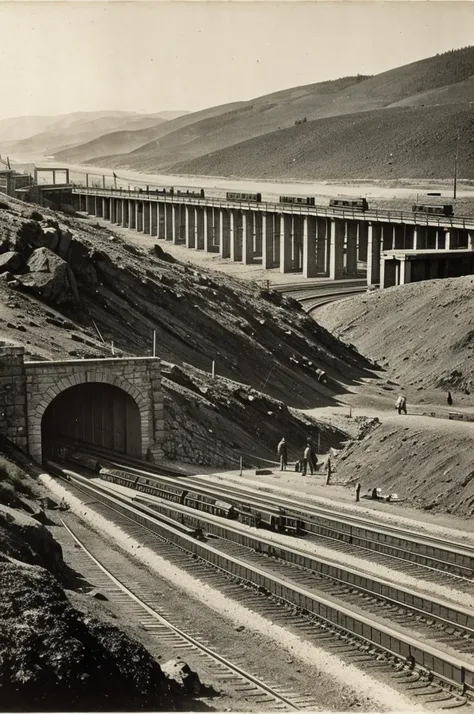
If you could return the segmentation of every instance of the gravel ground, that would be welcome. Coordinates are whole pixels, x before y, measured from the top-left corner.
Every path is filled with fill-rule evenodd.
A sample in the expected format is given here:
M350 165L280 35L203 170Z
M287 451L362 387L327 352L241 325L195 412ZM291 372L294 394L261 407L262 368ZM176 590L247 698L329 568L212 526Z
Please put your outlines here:
M327 678L327 686L321 699L321 705L328 709L328 692L339 692L350 699L345 701L340 697L338 703L329 707L341 710L347 707L347 701L356 697L364 709L371 709L396 711L414 709L412 701L392 685L377 679L337 656L322 649L293 633L243 606L179 569L126 535L117 527L91 511L54 480L45 475L41 480L59 497L66 496L73 512L111 538L137 557L142 563L179 589L197 600L215 613L231 622L233 626L244 625L247 632L253 632L252 637L246 639L246 647L255 637L259 644L265 641L274 652L269 661L271 676L275 680L275 644L289 656L312 668L313 676L318 676L318 688L321 692L320 684ZM264 660L260 649L260 660ZM424 707L416 706L417 710Z

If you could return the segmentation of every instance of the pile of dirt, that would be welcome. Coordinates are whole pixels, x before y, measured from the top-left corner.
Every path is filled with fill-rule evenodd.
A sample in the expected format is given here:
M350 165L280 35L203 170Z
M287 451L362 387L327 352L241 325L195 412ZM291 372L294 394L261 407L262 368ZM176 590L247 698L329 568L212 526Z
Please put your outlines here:
M360 480L363 494L375 487L380 487L383 494L396 493L409 505L436 512L445 512L470 517L474 514L474 470L472 459L474 431L471 426L433 419L428 416L424 417L409 416L402 419L401 423L395 424L390 420L372 430L360 441L351 442L341 453L335 461L337 482L352 484Z
M176 366L164 369L163 385L165 397L165 425L166 439L162 447L168 459L176 459L186 462L218 467L237 467L242 456L246 467L262 465L262 460L276 461L276 447L283 434L290 446L289 461L301 458L307 439L311 438L314 444L318 444L318 436L322 452L332 447L338 448L347 438L346 432L329 424L321 423L297 410L289 408L282 402L242 384L198 370L187 364L180 368Z
M71 606L58 582L44 569L15 562L0 563L0 650L3 654L0 660L0 690L2 694L1 710L8 711L93 711L174 710L178 689L162 672L160 667L142 646L125 636L119 629L83 615Z
M469 393L474 391L474 363L472 358L474 346L474 277L464 277L420 282L353 297L321 308L317 312L317 320L339 338L355 345L359 351L391 371L402 386L411 385L420 389L433 388Z
M17 465L11 457L16 448L7 444L7 455L0 453L0 485L7 481L17 495L16 508L0 505L0 690L1 694L0 711L100 711L174 710L190 697L188 688L165 676L157 662L140 643L109 622L104 622L91 615L86 606L82 612L73 607L67 597L63 587L77 587L77 575L64 563L61 547L47 527L36 520L36 513L43 513L42 505L55 509L59 507L50 498L42 497L40 486L30 487L33 480L23 471L24 459ZM21 485L20 492L14 490ZM25 498L26 485L29 489Z

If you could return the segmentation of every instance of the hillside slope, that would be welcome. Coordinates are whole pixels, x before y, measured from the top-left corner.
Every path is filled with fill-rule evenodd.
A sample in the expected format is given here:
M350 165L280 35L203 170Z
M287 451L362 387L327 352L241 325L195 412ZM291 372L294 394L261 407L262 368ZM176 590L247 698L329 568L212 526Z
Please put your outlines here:
M45 131L15 142L9 142L0 144L2 151L7 151L17 155L34 154L48 154L66 147L76 146L92 140L105 133L116 130L138 130L165 123L165 119L154 116L131 113L125 113L107 115L104 111L101 116L90 117L87 112L78 119L72 115L56 122Z
M288 432L300 450L309 434L316 434L317 423L288 408L334 403L353 381L361 379L372 365L352 348L343 345L304 313L298 303L238 280L178 262L150 241L150 249L140 249L89 219L69 218L59 221L51 211L33 212L31 206L5 197L0 204L0 339L25 343L28 354L37 359L110 356L112 341L115 355L150 356L154 329L156 333L156 355L179 368L165 365L169 405L167 454L213 465L234 465L240 454L274 459L275 441ZM324 445L338 445L344 434L321 427ZM323 368L331 379L328 386L318 383L316 368ZM208 384L212 361L220 378Z
M444 156L431 166L419 167L418 155L412 155L412 146L407 147L407 160L384 172L385 155L380 166L380 156L370 163L371 149L374 145L390 152L397 146L398 136L394 128L400 115L392 111L400 106L423 110L427 106L447 105L454 121L459 111L468 110L472 95L472 77L474 73L474 47L470 47L432 57L370 77L357 76L290 89L254 99L223 115L220 120L211 112L200 121L196 115L191 131L182 131L182 127L168 127L171 131L161 140L151 142L120 156L95 156L97 165L118 166L141 171L172 172L226 176L303 178L348 178L412 176L445 176ZM326 140L342 126L347 130L346 117L359 126L358 114L369 117L359 136L349 138L353 142L362 141L363 161L357 153L339 160L340 146L346 146L345 136L338 136L335 154L337 168L332 167L332 160L321 161L318 171L312 170L314 159L320 152L334 154L334 146L325 151ZM321 140L314 149L310 146L311 157L306 161L302 160L296 174L292 165L307 148L301 146L295 125L303 120L311 124L317 136L322 125ZM411 114L404 128L412 136L415 147L424 141L423 124L429 111ZM434 128L435 133L445 132L443 121ZM380 111L386 111L388 116L379 123ZM251 141L259 136L261 141ZM253 157L256 150L258 161ZM426 141L432 138L429 132Z
M320 308L317 312L318 321L338 337L355 345L361 352L384 366L389 367L402 385L415 385L420 388L440 388L446 390L474 390L474 276L420 282L359 296Z
M165 123L158 121L149 128L141 129L131 132L123 131L111 132L79 146L63 150L58 150L55 155L58 160L76 163L83 163L98 157L103 157L97 165L108 166L119 166L122 159L122 155L148 143L158 140L167 134L209 117L219 115L240 107L244 103L236 102L234 103L186 114L170 120ZM111 156L105 156L110 152Z
M306 123L248 141L191 161L180 162L169 167L171 172L203 175L254 178L305 179L337 179L452 178L457 138L459 132L459 177L474 178L474 112L463 104L387 109L335 117Z

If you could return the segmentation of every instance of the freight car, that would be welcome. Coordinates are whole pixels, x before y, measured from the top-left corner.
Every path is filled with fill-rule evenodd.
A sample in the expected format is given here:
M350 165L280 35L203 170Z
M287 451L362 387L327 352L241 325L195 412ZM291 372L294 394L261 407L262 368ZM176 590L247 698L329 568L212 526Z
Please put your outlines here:
M451 205L424 205L416 204L412 206L412 213L420 213L432 215L452 216L454 215L453 206Z
M191 198L205 198L205 190L203 189L198 190L200 191L193 191L185 190L187 191L177 190L175 195L179 196L183 196Z
M279 203L284 203L304 205L308 205L315 206L315 197L289 196L280 196Z
M262 202L262 193L247 193L231 192L227 192L226 195L227 200L243 201L250 202L248 201L255 202Z
M263 510L236 501L232 503L218 499L209 494L192 491L161 482L155 479L142 476L135 476L119 470L104 468L100 469L100 478L130 488L143 493L228 519L235 520L250 526L297 535L304 531L304 523L296 517L281 510L277 511L271 509Z
M329 206L336 208L349 208L361 210L365 211L369 209L368 203L366 199L362 197L357 198L353 198L345 199L340 198L334 199L330 199Z

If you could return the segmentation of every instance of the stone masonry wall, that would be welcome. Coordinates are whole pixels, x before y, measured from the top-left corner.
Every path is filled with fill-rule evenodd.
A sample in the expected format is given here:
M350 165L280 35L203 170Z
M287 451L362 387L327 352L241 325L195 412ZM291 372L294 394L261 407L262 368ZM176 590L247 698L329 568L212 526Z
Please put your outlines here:
M0 343L0 433L23 450L27 450L27 421L24 356L24 347Z
M163 396L161 386L161 364L158 358L135 358L127 359L113 358L109 359L75 360L46 362L25 362L26 389L28 408L28 449L31 456L39 461L41 460L41 425L43 414L54 398L64 390L79 384L95 382L111 384L127 392L136 402L140 411L142 438L142 458L154 461L162 457L162 445L164 438L163 405Z

